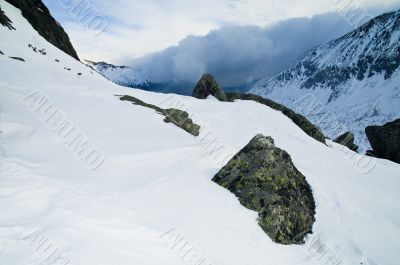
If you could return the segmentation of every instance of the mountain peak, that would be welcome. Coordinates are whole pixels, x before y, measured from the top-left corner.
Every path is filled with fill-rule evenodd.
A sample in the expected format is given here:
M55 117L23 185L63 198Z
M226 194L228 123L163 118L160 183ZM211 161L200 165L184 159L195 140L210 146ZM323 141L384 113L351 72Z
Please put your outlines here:
M200 99L205 99L209 96L211 95L217 98L218 100L223 101L227 101L227 98L224 91L216 80L212 74L206 73L201 78L198 82L192 94L192 96L197 98Z

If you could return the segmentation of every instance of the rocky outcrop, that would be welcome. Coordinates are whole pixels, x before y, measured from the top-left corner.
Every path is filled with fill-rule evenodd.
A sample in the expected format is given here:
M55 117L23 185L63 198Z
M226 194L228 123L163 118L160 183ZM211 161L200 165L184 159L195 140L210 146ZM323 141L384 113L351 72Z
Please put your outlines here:
M121 101L127 101L131 102L135 105L137 105L152 109L165 117L164 122L173 124L184 130L194 136L199 136L200 132L200 126L194 123L192 119L190 119L189 114L185 111L180 110L172 108L167 109L163 109L157 106L150 104L144 102L134 97L125 95L127 96L119 96Z
M342 135L336 138L334 141L335 142L342 145L347 147L351 150L357 152L359 147L355 144L354 143L355 138L353 133L349 132L347 132Z
M205 99L209 96L211 95L221 101L227 101L227 98L222 88L211 74L204 74L197 84L192 94L193 97L200 99Z
M373 149L373 154L379 158L387 159L400 164L400 119L398 119L381 126L371 126L367 127L365 131Z
M287 152L276 147L272 138L261 135L257 135L251 140L249 144L236 155L213 179L213 181L226 188L236 195L239 199L242 205L249 209L257 211L259 215L258 223L273 241L283 244L302 244L306 235L312 232L312 227L315 220L315 204L311 188L302 174L297 170L292 161L290 156Z
M252 100L269 107L275 110L280 111L289 118L307 134L318 141L322 143L326 144L325 137L321 130L316 126L310 122L307 118L295 112L288 108L269 99L264 98L253 94L235 93L228 93L226 94L228 101L232 101L240 99L241 100Z
M12 25L12 21L8 18L4 12L4 11L1 10L1 5L0 8L0 24L6 27L10 30L15 30L15 29Z
M37 32L50 43L71 56L79 61L79 58L74 48L73 47L67 34L57 21L53 18L48 9L41 0L5 0L10 4L20 9L22 14L28 21Z

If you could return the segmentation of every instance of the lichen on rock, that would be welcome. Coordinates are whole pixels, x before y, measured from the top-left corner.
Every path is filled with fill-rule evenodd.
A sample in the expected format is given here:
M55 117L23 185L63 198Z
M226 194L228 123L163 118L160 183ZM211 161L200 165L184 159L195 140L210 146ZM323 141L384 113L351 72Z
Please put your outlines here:
M236 155L228 163L213 179L213 181L226 188L237 196L241 204L249 209L257 211L259 215L258 222L261 227L270 238L275 242L286 245L291 244L302 244L307 234L312 233L312 227L315 220L315 204L311 188L302 174L297 170L292 161L290 156L287 152L276 147L274 141L271 137L266 137L260 134L254 137L246 147L245 147Z
M194 123L187 112L177 109L172 108L168 109L164 109L154 105L146 103L139 99L132 96L124 95L126 96L119 96L121 101L127 101L131 102L135 105L137 105L152 109L161 115L165 116L164 122L173 124L189 133L194 136L199 136L200 132L200 126Z

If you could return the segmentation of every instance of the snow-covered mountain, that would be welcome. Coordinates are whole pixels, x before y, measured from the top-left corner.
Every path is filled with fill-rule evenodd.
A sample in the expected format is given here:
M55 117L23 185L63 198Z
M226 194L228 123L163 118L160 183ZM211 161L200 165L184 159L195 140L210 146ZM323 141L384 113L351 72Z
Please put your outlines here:
M203 100L177 95L169 95L122 87L110 81L49 43L34 30L18 9L0 0L1 9L11 21L14 31L0 24L0 102L1 106L0 137L0 264L14 265L65 264L172 265L186 264L197 265L224 264L235 265L252 264L313 265L332 264L397 265L399 261L398 248L400 241L400 166L389 161L366 157L328 141L328 146L311 138L282 113L252 101L222 102L213 99ZM280 245L273 242L257 224L257 213L244 208L233 194L211 181L225 163L259 133L273 137L276 146L286 151L312 188L316 206L314 233L308 236L305 245ZM122 101L115 95L128 95L163 108L173 107L183 109L190 113L193 121L201 126L200 134L197 138L171 124L163 122L164 117L152 109Z
M346 131L352 131L356 136L356 142L361 145L361 151L370 147L364 132L365 127L375 124L380 125L400 117L400 9L377 17L357 29L338 39L313 49L299 59L290 67L284 70L275 77L262 80L252 88L251 92L273 99L305 115L318 125L329 137L336 137Z
M104 62L94 62L89 60L85 60L85 63L90 66L99 73L111 81L122 86L134 88L139 88L147 90L156 90L159 84L153 82L139 69L135 69L131 67L127 66L117 66Z

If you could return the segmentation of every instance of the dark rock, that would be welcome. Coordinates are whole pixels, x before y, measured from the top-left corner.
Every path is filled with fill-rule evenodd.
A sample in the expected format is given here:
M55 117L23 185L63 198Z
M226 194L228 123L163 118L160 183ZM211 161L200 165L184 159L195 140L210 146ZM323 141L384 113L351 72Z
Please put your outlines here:
M192 94L193 97L200 99L205 99L209 96L211 95L217 98L218 100L223 101L227 101L227 98L223 90L215 79L211 74L204 74L197 84Z
M81 74L83 73L78 73L79 76L83 75Z
M18 57L9 57L9 58L20 61L24 62L26 61L22 58Z
M382 126L371 126L367 127L365 131L372 147L376 156L376 157L390 160L397 163L400 163L400 119L388 123Z
M3 55L5 54L0 50L0 54Z
M239 93L233 92L235 93L225 93L229 101L239 100L252 100L269 107L275 110L280 111L289 118L307 134L318 141L322 143L326 144L325 137L321 130L317 126L313 124L305 117L297 113L286 107L271 100L253 94L249 94Z
M367 150L365 155L371 157L376 157L376 155L374 151L372 150Z
M287 152L276 147L272 138L261 135L257 135L251 140L249 144L238 153L213 179L213 181L226 188L236 195L239 199L242 205L249 209L257 211L259 214L258 223L273 241L283 244L302 244L306 235L312 232L312 227L315 220L315 204L311 188L302 174L297 170L292 161L290 156Z
M0 9L0 24L1 24L6 27L10 30L14 30L16 29L12 26L12 22L1 9L1 6Z
M55 58L55 62L60 62L60 60L56 59Z
M342 145L347 147L351 150L357 152L359 147L356 145L354 143L355 138L353 133L349 132L347 132L342 135L336 138L334 141L335 142Z
M190 118L188 113L185 111L169 108L171 109L163 109L157 106L150 104L144 102L134 97L125 95L127 96L119 96L121 101L127 101L131 102L135 105L146 107L154 110L165 117L164 122L173 124L189 133L194 136L199 136L200 130L200 126L194 123L192 119Z
M65 70L70 71L71 71L71 68L64 67Z
M64 30L57 21L53 18L48 9L41 0L5 0L10 4L20 9L24 18L28 20L28 21L37 32L50 43L71 56L79 61L79 58L75 50L72 45L68 36Z

